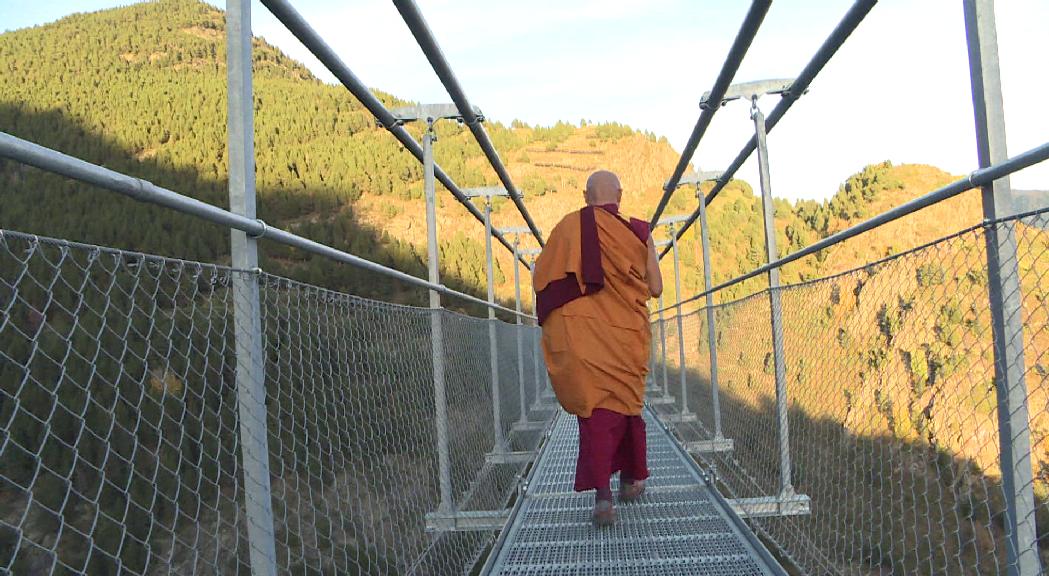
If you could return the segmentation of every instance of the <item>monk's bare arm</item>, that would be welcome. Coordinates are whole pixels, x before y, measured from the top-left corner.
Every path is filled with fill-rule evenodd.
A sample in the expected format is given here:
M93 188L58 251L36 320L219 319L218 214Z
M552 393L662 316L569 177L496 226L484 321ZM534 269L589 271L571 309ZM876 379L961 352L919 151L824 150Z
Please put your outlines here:
M647 279L649 290L651 297L659 297L663 291L663 283L654 241L650 235L647 242L648 248L647 271Z

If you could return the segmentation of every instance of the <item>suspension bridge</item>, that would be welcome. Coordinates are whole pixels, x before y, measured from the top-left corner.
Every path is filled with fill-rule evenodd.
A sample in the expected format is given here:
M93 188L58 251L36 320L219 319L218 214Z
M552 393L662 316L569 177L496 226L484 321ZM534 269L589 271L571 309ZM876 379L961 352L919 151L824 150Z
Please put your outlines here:
M535 318L523 310L521 266L530 271L544 238L415 2L393 0L452 101L391 111L374 95L286 0L261 1L424 167L429 275L418 278L270 225L256 217L250 1L227 0L229 210L1 132L0 157L185 214L231 230L230 266L166 258L2 229L0 237L0 572L16 574L712 574L1044 574L1049 556L1049 346L1049 207L1016 213L1008 175L1049 158L1049 143L1010 157L1006 150L993 1L963 0L980 165L969 175L783 257L777 249L766 138L876 4L857 0L796 78L735 82L735 75L772 2L753 0L650 220L665 237L660 256L672 256L677 300L653 309L653 346L645 412L652 477L639 501L621 504L616 525L602 530L590 525L591 496L572 492L577 426L557 405L546 377ZM971 190L980 190L984 218L963 231L833 276L780 286L783 266ZM759 166L767 264L713 286L706 208L754 153ZM402 306L340 293L267 273L259 268L258 242L278 243L429 291L429 308ZM486 228L487 299L456 291L441 283L435 210L438 182ZM498 186L462 189L434 160L434 125L450 119L466 124L500 182ZM738 98L749 102L754 133L730 166L719 172L689 172L694 153L714 115ZM698 222L705 290L682 299L679 240ZM493 289L493 242L514 254L515 307L498 304ZM524 225L506 230L492 227L492 199L510 198ZM714 302L721 291L759 276L769 287L741 300ZM697 207L689 214L664 215L672 195L691 185ZM447 301L486 307L486 319L450 311ZM887 343L912 342L903 361L885 355ZM968 331L954 336L941 316L962 315ZM768 93L781 98L766 117L757 100ZM427 124L419 142L403 126L414 120Z

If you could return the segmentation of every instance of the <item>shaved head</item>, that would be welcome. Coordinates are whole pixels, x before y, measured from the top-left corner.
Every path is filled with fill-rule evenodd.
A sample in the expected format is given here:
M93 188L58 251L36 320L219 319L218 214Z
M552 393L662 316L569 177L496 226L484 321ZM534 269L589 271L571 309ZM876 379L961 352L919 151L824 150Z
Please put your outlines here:
M613 172L605 170L599 170L590 175L587 181L584 196L587 205L619 204L622 196L622 190L620 182L618 178Z

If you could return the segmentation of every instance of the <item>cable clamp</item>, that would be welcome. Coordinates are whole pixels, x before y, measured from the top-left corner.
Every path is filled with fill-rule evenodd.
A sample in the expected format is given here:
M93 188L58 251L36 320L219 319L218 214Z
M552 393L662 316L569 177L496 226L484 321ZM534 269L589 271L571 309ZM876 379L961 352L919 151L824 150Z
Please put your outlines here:
M970 172L967 176L967 182L969 186L970 189L978 187L976 183L974 181L974 175L975 177L977 171L972 171L974 172Z
M146 197L147 189L151 184L151 183L145 180L138 178L134 178L136 190L132 193L132 197L138 200L142 200Z
M268 231L268 226L261 218L255 218L255 222L261 225L261 231L257 234L247 234L248 237L254 239L259 239L264 237Z

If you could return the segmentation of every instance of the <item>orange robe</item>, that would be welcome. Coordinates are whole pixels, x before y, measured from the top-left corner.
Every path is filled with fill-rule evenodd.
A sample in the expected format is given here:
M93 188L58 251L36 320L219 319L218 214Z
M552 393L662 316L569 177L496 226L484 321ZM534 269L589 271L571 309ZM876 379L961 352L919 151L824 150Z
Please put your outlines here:
M603 209L594 209L604 280L603 288L588 294L584 282L581 234L581 211L568 214L553 230L535 265L534 288L539 293L552 283L573 274L583 294L550 312L542 322L542 346L553 389L562 407L568 412L587 419L595 408L602 408L626 415L640 415L643 407L646 377L648 370L650 333L646 303L650 296L647 280L648 246L617 216Z

